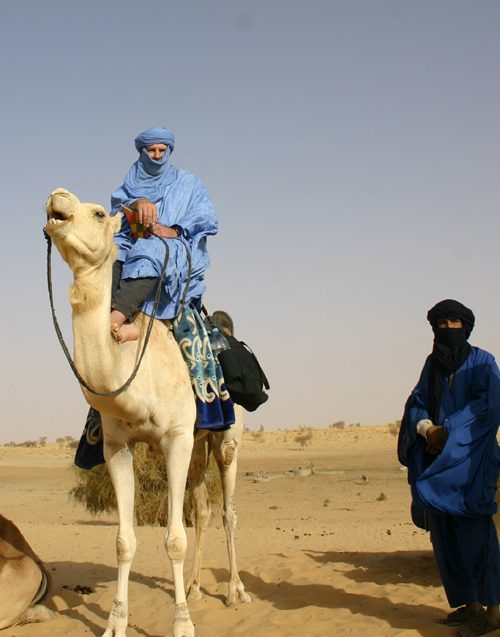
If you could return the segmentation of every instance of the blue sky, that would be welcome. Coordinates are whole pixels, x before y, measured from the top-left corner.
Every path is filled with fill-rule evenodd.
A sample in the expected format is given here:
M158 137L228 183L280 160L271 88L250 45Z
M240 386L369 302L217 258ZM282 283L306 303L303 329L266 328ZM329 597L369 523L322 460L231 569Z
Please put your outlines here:
M208 188L219 215L220 233L208 245L212 258L205 301L210 309L227 309L234 317L238 335L253 347L271 381L270 401L247 419L250 427L326 426L334 421L382 423L397 419L433 341L425 317L427 309L441 298L457 298L473 309L478 321L470 342L499 355L499 301L500 103L500 4L495 0L315 0L292 2L287 0L121 1L18 0L3 5L0 28L3 215L5 243L1 254L4 305L0 326L5 341L1 382L4 419L0 442L79 434L86 412L84 400L64 358L51 325L45 273L44 200L55 187L67 187L83 200L109 204L109 197L137 156L132 141L142 128L165 125L176 133L175 164L198 174ZM70 278L64 263L54 259L56 305L69 341L71 331L67 294Z

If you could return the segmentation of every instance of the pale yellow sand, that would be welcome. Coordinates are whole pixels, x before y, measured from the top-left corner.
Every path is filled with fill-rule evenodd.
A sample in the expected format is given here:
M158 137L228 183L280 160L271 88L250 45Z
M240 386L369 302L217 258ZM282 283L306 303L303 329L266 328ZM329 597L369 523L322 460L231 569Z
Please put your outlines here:
M456 631L434 622L449 611L435 567L427 534L413 526L409 517L409 496L406 474L398 464L395 452L396 440L387 427L352 427L341 430L313 430L312 442L303 449L294 440L296 432L268 432L259 437L246 432L240 458L236 501L239 520L237 551L241 577L254 601L227 609L223 603L228 573L224 532L220 520L210 529L203 573L204 600L189 604L199 637L372 637L397 636L448 637ZM72 452L53 444L41 449L0 448L0 512L17 524L53 574L53 593L47 605L61 612L58 618L47 623L6 629L2 636L76 637L102 634L114 592L116 515L95 519L69 501ZM172 583L170 567L163 549L163 531L159 528L138 528L138 549L131 574L129 637L163 637L170 634L172 610ZM318 473L308 476L273 476L310 463ZM73 591L79 584L95 590L86 596ZM255 482L247 473L263 472L269 478ZM194 536L189 529L190 549Z

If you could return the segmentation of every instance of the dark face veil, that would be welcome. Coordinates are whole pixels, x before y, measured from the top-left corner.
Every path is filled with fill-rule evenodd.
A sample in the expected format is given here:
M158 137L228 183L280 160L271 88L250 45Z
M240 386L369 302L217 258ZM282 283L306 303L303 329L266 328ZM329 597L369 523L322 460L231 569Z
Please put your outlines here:
M434 333L434 343L431 358L429 384L430 416L434 424L438 424L443 380L445 376L449 377L464 363L470 352L470 347L468 339L474 326L475 318L473 312L461 303L451 299L446 299L438 303L428 311L427 318L431 325ZM447 319L459 319L462 323L462 328L439 327L439 321Z

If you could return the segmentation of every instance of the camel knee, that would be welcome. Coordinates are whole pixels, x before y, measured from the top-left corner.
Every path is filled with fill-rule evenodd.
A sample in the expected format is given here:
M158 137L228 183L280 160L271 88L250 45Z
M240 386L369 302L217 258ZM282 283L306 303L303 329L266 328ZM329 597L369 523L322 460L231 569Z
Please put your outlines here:
M185 557L187 546L187 538L185 532L178 532L172 532L167 535L165 542L166 549L168 556L171 561L182 561Z
M237 515L234 507L231 506L224 509L223 514L223 522L226 529L235 529L237 525Z
M223 441L221 448L221 456L224 467L229 467L232 463L234 459L237 448L237 444L235 440L231 439L230 441Z
M133 560L136 550L136 538L134 532L127 532L119 531L116 541L116 549L118 562L130 562Z

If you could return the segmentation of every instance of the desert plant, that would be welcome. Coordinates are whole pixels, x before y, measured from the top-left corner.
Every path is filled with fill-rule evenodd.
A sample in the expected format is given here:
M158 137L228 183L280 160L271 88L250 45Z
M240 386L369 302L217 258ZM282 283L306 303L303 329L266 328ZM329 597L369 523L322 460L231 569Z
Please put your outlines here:
M156 525L166 526L168 518L167 474L163 456L151 452L147 444L139 443L135 446L134 458L135 496L135 512L137 525ZM81 470L74 467L75 485L70 492L70 496L76 503L83 504L92 515L113 511L117 509L115 494L106 465L102 464L97 466L90 470ZM222 492L218 475L218 471L215 461L211 458L207 472L206 483L213 513L220 513L222 506ZM193 499L190 490L186 489L184 508L186 523L190 526L193 515Z
M399 420L388 424L389 433L395 436L399 434L399 432L401 425L401 421Z
M383 501L387 500L387 496L383 492L375 499L378 501Z
M37 441L36 441L30 440L32 441L25 441L19 444L18 446L30 448L37 447Z
M309 429L307 430L300 430L298 434L295 436L294 441L300 445L301 449L304 449L307 445L311 443L313 436L313 431Z
M257 442L264 442L264 435L263 431L259 431L255 432L256 431L252 432L252 438Z
M329 428L340 429L344 429L345 427L345 421L338 421L329 425Z

